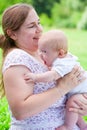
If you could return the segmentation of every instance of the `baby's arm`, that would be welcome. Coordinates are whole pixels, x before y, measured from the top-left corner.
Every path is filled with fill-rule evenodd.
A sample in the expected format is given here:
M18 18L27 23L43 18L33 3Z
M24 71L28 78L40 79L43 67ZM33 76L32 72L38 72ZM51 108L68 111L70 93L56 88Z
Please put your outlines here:
M33 80L35 82L51 82L51 81L59 79L61 76L54 70L50 70L52 71L48 71L43 73L37 74L33 73L29 73L25 75L25 80L29 81L27 80Z

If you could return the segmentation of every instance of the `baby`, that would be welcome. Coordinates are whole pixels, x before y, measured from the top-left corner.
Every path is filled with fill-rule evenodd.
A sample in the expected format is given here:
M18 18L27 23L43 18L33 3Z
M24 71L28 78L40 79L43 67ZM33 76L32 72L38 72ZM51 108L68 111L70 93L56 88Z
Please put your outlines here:
M29 73L25 75L25 80L33 80L35 82L50 82L54 80L57 80L62 77L66 74L72 71L73 67L76 65L80 66L80 64L77 60L79 59L77 57L73 55L68 52L68 41L66 36L64 32L60 30L52 30L47 32L42 35L39 41L38 46L39 53L42 59L46 65L50 68L48 72L43 73L39 74ZM87 72L85 71L84 75L86 78L86 80L79 85L74 89L67 94L68 96L68 100L66 104L66 109L65 120L64 124L56 129L57 130L73 130L75 124L77 123L80 128L80 130L87 130L87 125L84 121L81 116L76 113L72 112L69 111L69 107L73 104L75 100L79 100L80 97L81 99L81 94L83 93L87 93ZM83 70L82 66L81 69Z

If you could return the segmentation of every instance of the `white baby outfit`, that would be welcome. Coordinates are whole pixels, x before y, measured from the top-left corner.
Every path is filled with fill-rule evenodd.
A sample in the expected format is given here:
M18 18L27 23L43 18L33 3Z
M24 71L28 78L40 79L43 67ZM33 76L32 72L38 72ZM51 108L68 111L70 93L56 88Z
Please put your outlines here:
M78 58L75 56L69 53L68 53L66 57L64 58L57 58L54 62L52 66L53 71L54 69L62 78L65 74L69 74L67 73L71 72L75 65L79 65L80 67L80 63L78 62ZM67 96L70 96L74 94L81 93L87 93L87 71L84 72L84 77L86 77L86 80L85 80L81 83L75 88L67 94L69 95ZM82 70L83 70L82 66L81 69Z
M67 97L65 96L63 96L63 97L52 105L47 109L40 113L36 115L25 119L20 121L21 120L16 120L15 117L13 117L12 113L11 115L11 125L9 130L55 130L55 128L56 128L64 123L65 106L65 102ZM3 74L9 67L17 65L23 65L30 69L32 71L30 72L37 73L42 73L47 71L49 69L41 63L39 62L30 55L24 51L20 49L15 49L9 53L5 59L3 67ZM36 83L34 87L34 93L40 93L47 90L48 89L54 87L55 83L55 82L48 83L44 83L40 82L41 83ZM79 130L79 129L76 125L73 130Z

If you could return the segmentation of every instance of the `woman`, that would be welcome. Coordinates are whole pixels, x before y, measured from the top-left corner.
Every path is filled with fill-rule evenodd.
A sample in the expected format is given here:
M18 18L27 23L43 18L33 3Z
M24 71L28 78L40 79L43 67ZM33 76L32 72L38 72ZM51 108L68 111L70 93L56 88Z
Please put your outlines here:
M76 68L69 74L67 75L56 84L55 82L47 83L36 83L34 84L31 80L28 84L24 79L24 76L27 72L40 73L47 71L48 69L42 62L38 54L37 53L38 45L38 41L42 33L42 26L40 25L40 21L38 16L36 12L32 6L25 4L17 4L12 6L6 10L5 11L3 15L2 24L4 35L2 35L0 39L1 43L0 43L3 50L3 55L4 59L2 71L3 73L3 78L4 86L6 97L8 101L10 110L12 114L11 115L11 125L10 130L54 130L64 122L64 116L66 96L65 94L68 92L81 82L82 82L82 80L78 80L80 76L80 71ZM85 102L81 105L85 108L84 112L80 107L78 108L70 108L73 110L77 112L82 113L86 112L87 106L85 105L86 99L85 94L83 97ZM60 103L59 105L60 98L63 102L63 105L59 107ZM75 125L75 130L79 130L80 129L76 126ZM80 103L82 102L78 102L78 104Z

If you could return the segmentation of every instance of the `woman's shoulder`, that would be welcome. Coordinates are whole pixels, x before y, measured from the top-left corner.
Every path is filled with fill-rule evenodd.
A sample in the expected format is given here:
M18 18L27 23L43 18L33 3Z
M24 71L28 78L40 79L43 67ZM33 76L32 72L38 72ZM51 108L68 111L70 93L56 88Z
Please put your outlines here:
M29 66L29 62L30 62L34 59L31 57L32 56L28 54L28 53L21 49L14 49L10 51L7 55L4 60L3 67L3 71L12 66L17 65L23 65L27 67Z
M21 49L16 49L18 48L12 50L7 54L6 58L10 57L11 59L14 55L14 57L18 57L24 55L28 55L29 57L29 54L23 50Z
M10 51L7 55L4 60L4 62L8 62L8 61L12 63L16 63L20 62L20 63L25 61L26 60L27 60L32 57L28 54L28 53L21 49L14 49Z
M21 65L25 66L30 70L32 71L30 72L39 72L37 73L42 72L48 70L46 66L45 66L31 55L25 51L21 49L14 49L9 52L4 60L2 71L3 72L10 67L17 65Z

